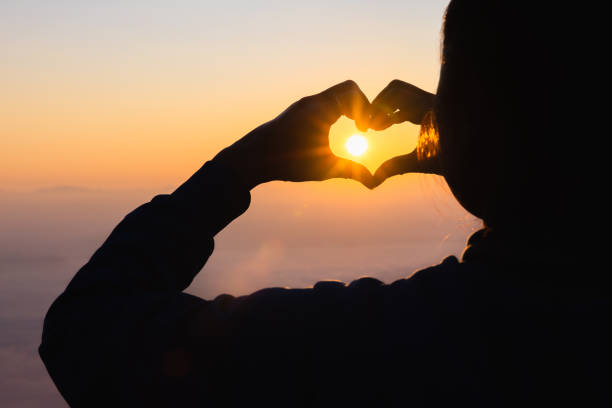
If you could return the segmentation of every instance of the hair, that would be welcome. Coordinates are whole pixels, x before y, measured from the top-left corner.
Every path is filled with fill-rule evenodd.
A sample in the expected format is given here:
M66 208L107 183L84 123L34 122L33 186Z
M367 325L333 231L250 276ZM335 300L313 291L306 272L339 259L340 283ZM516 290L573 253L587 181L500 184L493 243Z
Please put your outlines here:
M439 133L436 119L435 112L432 110L425 114L420 125L416 151L418 160L425 160L437 158L439 151Z
M567 180L551 175L558 170L567 169L570 164L566 155L572 154L573 142L580 129L567 121L582 111L574 105L584 100L585 92L578 86L567 87L568 81L582 80L576 76L587 74L585 66L581 66L579 56L584 54L584 43L578 40L586 34L567 29L576 6L555 4L546 9L535 9L530 1L452 0L445 11L442 37L441 72L435 108L424 117L417 146L417 154L420 159L436 157L442 162L444 175L453 193L464 207L490 225L510 224L518 219L524 224L541 221L545 218L552 222L560 215L573 210L568 203L557 200Z

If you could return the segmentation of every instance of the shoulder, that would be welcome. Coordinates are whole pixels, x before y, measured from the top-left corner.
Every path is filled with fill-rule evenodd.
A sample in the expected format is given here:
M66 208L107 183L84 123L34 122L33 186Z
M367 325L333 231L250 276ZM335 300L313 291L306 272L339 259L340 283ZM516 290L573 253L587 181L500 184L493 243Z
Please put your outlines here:
M402 311L417 310L424 312L432 308L453 308L452 304L460 302L471 291L462 289L467 287L465 266L457 261L457 257L451 256L439 264L418 271L405 278L387 284L373 277L363 277L348 283L330 280L317 282L310 288L291 288L275 287L262 289L248 295L236 297L228 295L221 295L214 299L202 312L207 316L207 320L221 321L232 326L239 325L244 329L252 323L259 327L283 322L283 327L287 328L292 321L305 326L306 322L327 321L347 321L364 318L385 319Z
M404 285L413 285L424 284L442 281L448 279L455 279L459 278L461 273L464 269L464 265L460 263L455 256L449 256L443 260L440 264L432 266L416 271L407 278L398 280L389 285L393 287L401 287Z
M469 266L459 262L455 256L449 256L439 264L419 270L402 279L387 284L373 277L362 277L348 283L337 281L319 281L312 288L300 289L270 288L261 290L241 299L246 309L258 314L259 320L265 316L286 319L291 316L302 321L342 321L347 324L358 321L379 322L401 319L420 319L432 314L448 311L444 314L465 313L472 303L469 298L475 292Z
M386 292L389 296L398 296L402 297L404 301L423 299L429 302L440 297L446 300L455 296L470 283L470 270L469 266L459 262L455 256L449 256L443 260L440 264L422 269L415 272L407 278L397 280L387 285Z
M466 270L465 265L461 264L455 256L449 256L439 264L419 270L409 275L405 278L400 279L388 284L384 283L378 279L367 276L352 281L348 284L340 281L321 281L316 283L312 288L313 292L320 293L335 293L344 292L358 294L380 291L388 292L397 291L414 286L430 285L447 281L451 281L462 278L462 272Z
M310 288L297 288L297 289L277 287L261 289L249 295L235 298L229 297L238 303L259 304L271 306L288 303L295 303L317 301L328 298L332 298L338 301L365 296L372 300L371 296L378 294L384 295L414 289L427 287L432 288L437 287L441 290L452 287L456 288L457 281L462 280L466 274L466 266L460 263L455 256L448 256L440 264L416 271L405 278L387 284L378 279L367 276L354 280L349 283L335 280L319 281ZM222 295L215 300L224 304L228 299L228 295Z

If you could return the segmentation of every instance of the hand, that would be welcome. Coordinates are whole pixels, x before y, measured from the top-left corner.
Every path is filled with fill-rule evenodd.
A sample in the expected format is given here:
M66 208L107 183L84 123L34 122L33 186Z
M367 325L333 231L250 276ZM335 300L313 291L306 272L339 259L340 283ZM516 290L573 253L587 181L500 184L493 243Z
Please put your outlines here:
M250 189L261 183L274 180L297 181L319 181L337 177L357 180L369 188L374 188L374 178L366 167L353 161L335 156L329 147L329 129L342 114L356 121L360 129L367 130L367 117L370 105L368 99L354 82L349 80L334 86L318 94L306 97L296 102L274 119L258 127L236 142L219 153L214 160L219 161L234 171Z
M371 104L371 119L368 127L377 130L383 130L394 124L398 124L407 121L416 124L420 124L425 114L433 108L436 96L435 95L400 80L393 80L380 92Z
M398 124L407 121L416 124L421 124L426 114L432 110L434 105L436 96L400 80L394 80L385 87L374 100L371 105L371 117L369 123L369 127L376 130L383 130L394 124ZM439 166L436 159L428 159L418 158L416 150L408 154L397 156L384 162L376 171L374 175L375 186L379 185L389 177L410 172L440 174Z

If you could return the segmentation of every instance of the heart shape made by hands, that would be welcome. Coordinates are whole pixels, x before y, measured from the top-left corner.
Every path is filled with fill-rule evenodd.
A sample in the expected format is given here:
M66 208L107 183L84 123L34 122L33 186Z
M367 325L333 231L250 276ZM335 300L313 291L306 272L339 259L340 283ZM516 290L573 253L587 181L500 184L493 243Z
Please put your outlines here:
M420 126L407 122L394 125L382 131L377 131L370 129L366 132L359 131L354 121L343 116L331 127L329 134L329 141L331 150L336 156L349 159L362 164L373 174L383 162L393 157L406 154L412 152L416 147ZM368 149L360 156L353 156L347 149L345 145L348 138L356 134L364 136L368 142Z

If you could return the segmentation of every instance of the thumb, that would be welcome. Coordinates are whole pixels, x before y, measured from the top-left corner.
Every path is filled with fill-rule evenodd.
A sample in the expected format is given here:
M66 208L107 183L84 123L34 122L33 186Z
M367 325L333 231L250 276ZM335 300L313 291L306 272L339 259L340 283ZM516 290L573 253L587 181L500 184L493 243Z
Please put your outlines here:
M348 159L338 158L330 171L329 177L349 178L360 182L369 189L373 189L377 185L371 172L363 165Z
M416 150L408 154L397 156L386 161L375 171L373 178L376 186L380 185L388 178L397 175L408 173L417 173L440 174L438 166L435 160L430 159L426 160L420 160L418 159Z

